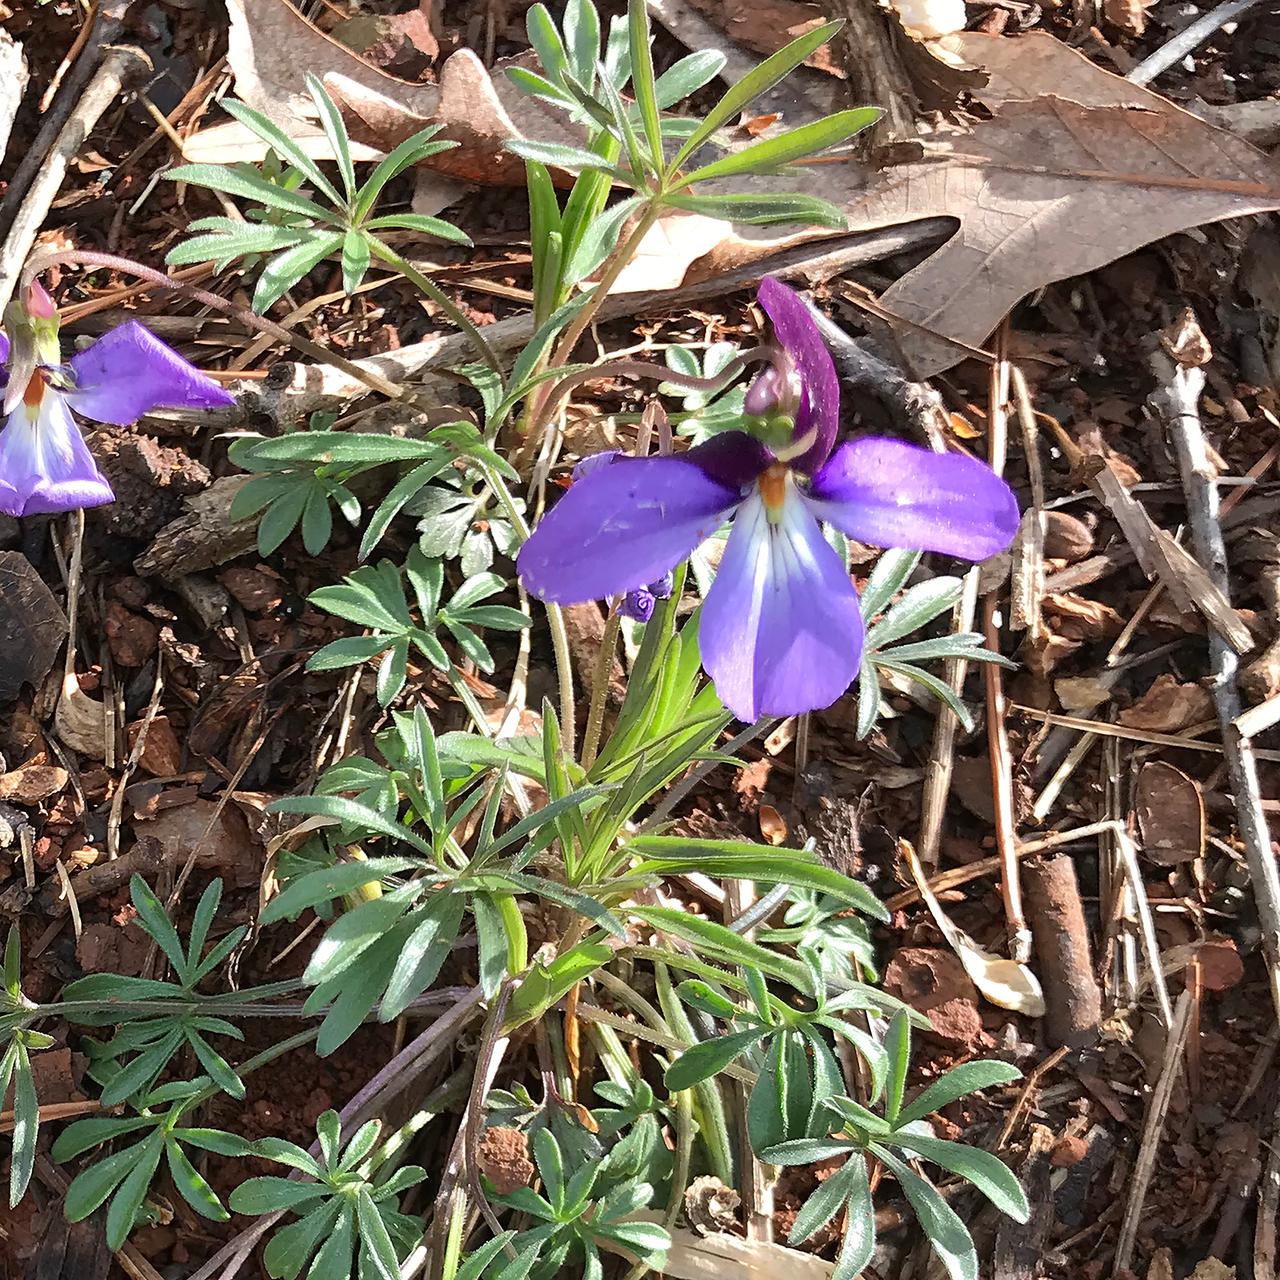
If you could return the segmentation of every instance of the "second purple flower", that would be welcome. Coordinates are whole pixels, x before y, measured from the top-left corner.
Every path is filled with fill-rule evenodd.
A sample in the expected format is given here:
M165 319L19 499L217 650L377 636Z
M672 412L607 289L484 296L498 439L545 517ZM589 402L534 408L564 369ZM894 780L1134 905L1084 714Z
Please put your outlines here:
M564 605L635 591L660 579L731 517L734 523L716 577L702 608L698 637L703 663L726 707L743 721L828 707L846 690L859 672L864 630L858 597L844 565L821 531L822 520L861 542L983 560L1010 545L1020 517L1012 490L985 465L962 455L938 455L893 439L865 438L836 446L839 386L834 365L805 303L784 284L767 277L757 295L773 325L779 357L747 393L747 411L763 417L759 435L729 430L678 456L637 459L617 456L576 482L521 549L517 566L530 593Z

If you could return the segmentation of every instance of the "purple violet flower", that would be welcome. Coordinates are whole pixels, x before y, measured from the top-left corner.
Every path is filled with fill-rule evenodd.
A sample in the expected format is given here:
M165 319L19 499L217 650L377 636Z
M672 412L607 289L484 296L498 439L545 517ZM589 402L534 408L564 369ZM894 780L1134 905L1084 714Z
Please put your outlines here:
M12 302L5 312L5 331L0 334L0 390L4 390L4 425L0 429L0 512L17 517L73 510L113 502L113 490L97 466L72 415L73 410L97 421L123 426L159 406L209 408L234 403L234 397L187 362L137 322L130 322L109 332L63 367L60 361L57 312L48 293L36 282L27 288L23 302Z
M878 545L934 551L980 562L1009 546L1020 518L1013 492L985 464L961 455L939 455L893 439L865 438L836 445L839 385L834 365L805 303L788 286L766 277L757 294L773 325L779 357L746 393L753 431L727 431L680 455L638 459L615 455L589 467L521 548L517 566L529 592L564 605L638 590L654 583L732 517L733 525L716 577L702 607L698 637L703 663L724 705L742 721L825 708L847 689L859 671L864 631L857 592L840 558L821 533L822 520L856 540Z

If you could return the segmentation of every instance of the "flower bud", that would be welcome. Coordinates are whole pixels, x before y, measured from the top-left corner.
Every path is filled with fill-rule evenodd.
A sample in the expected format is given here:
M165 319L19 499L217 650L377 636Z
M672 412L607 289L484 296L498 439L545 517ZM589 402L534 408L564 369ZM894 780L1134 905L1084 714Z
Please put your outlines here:
M744 400L744 408L746 413L753 416L765 416L778 405L781 387L781 377L777 368L769 365L755 380L747 390Z
M32 280L27 286L24 296L24 302L27 312L34 320L53 320L57 314L57 309L50 295L37 280Z

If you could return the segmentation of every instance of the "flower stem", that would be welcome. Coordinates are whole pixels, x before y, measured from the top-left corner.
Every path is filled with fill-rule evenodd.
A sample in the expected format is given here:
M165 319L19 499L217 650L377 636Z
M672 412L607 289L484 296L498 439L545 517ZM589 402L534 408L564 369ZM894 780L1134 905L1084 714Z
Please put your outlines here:
M568 362L574 349L625 268L631 261L640 243L657 221L664 206L656 201L651 201L623 245L615 253L608 267L595 287L589 300L579 312L560 341L549 363L553 366L562 366ZM517 470L521 469L540 447L542 436L562 396L549 384L545 384L534 395L527 417L527 437L516 459Z
M552 638L559 690L561 731L568 734L571 749L575 735L576 708L573 684L573 672L567 634L561 609L556 603L544 602ZM503 507L515 533L522 543L530 537L529 526L515 504L506 485L487 462L478 459L477 467Z
M386 379L246 308L242 308L210 292L122 256L85 250L70 250L40 255L29 262L23 274L24 283L49 267L62 263L86 266L97 266L121 271L188 296L288 345L318 361L339 369L371 389L394 400L412 402L414 393L390 382Z
M371 238L369 242L371 251L389 265L399 271L442 309L459 329L470 339L484 363L502 378L502 368L494 351L479 329L437 285L404 258L375 238Z
M599 748L607 691L621 623L621 616L613 611L607 620L594 671L589 711L582 748L581 763L584 770L590 770L596 759Z

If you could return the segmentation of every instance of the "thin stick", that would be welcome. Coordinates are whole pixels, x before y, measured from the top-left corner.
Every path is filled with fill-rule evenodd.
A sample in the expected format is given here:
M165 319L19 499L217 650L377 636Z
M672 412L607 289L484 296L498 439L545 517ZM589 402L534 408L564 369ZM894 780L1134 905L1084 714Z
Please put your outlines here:
M25 197L14 218L0 252L0 312L8 304L17 286L22 267L35 243L40 228L64 179L69 163L108 107L118 100L127 82L147 69L149 63L139 51L126 47L115 47L109 51L78 104L59 134L50 154L31 177Z
M1224 752L1235 802L1237 822L1246 851L1275 1009L1280 1012L1280 869L1271 851L1271 838L1262 807L1256 764L1259 754L1235 724L1242 711L1237 684L1238 655L1212 626L1208 631L1212 694L1222 730ZM1228 565L1220 521L1216 478L1208 460L1198 412L1198 398L1205 382L1202 369L1175 364L1162 350L1153 357L1153 365L1162 389L1151 399L1166 421L1182 474L1194 552L1216 586L1229 593Z
M593 676L590 703L581 756L581 763L584 770L589 770L595 762L598 752L608 689L621 623L621 616L614 609L607 618Z
M1126 80L1138 85L1146 85L1187 56L1217 31L1257 4L1259 0L1228 0L1179 32L1165 44L1142 61L1127 74Z
M1181 1069L1185 1043L1190 1023L1191 997L1185 990L1180 997L1168 1035L1160 1078L1152 1095L1145 1120L1140 1148L1130 1180L1131 1189L1120 1231L1112 1274L1117 1277L1127 1272L1133 1253L1143 1206L1155 1165L1166 1115L1173 1089Z
M1002 860L1001 884L1010 957L1020 964L1028 963L1031 954L1032 935L1024 914L1016 849L1016 821L1013 808L1012 763L1005 722L1007 712L1001 670L997 663L983 664L987 704L986 719L991 764L997 847ZM991 368L989 411L989 457L992 468L998 476L1003 473L1007 450L1007 405L1009 398L1010 364L1003 356L1005 331L1001 331L1001 360ZM999 632L996 622L997 600L995 591L987 594L984 609L984 630L986 647L994 653L999 653Z

